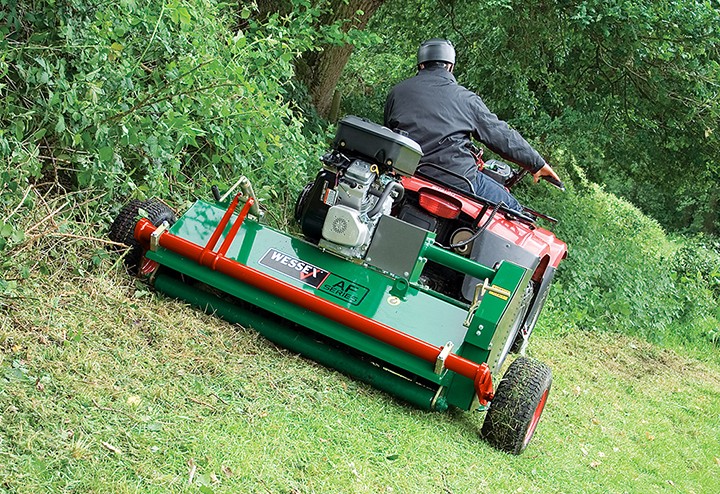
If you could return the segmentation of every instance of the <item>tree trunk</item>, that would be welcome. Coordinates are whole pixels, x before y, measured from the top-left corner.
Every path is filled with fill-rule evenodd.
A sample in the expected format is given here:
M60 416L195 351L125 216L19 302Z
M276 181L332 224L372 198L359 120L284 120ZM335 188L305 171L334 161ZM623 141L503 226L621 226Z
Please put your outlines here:
M335 88L342 72L354 48L350 44L341 46L329 46L319 52L313 52L306 55L298 74L308 88L312 101L318 112L322 117L327 118L331 110ZM331 13L323 20L323 24L331 24L339 20L349 20L344 25L344 32L352 28L363 29L372 15L385 0L348 0L332 0ZM360 10L362 14L356 14Z
M327 46L320 51L308 52L297 64L297 70L298 78L306 85L313 104L319 114L324 118L328 118L331 112L336 85L353 49L351 45ZM353 29L363 30L374 13L386 0L330 0L329 12L320 21L320 25L330 25L339 21L345 21L342 28L346 32ZM257 0L258 12L258 19L263 20L272 13L276 12L282 15L291 11L293 5L287 0Z

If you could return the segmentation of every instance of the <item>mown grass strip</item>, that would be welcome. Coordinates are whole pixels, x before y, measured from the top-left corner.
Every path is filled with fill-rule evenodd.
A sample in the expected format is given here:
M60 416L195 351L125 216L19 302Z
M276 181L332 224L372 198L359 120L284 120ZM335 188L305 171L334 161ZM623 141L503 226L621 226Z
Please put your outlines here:
M555 379L551 398L535 439L523 457L512 457L495 451L477 438L483 415L457 412L440 414L418 411L368 387L269 344L252 331L233 326L143 289L117 270L106 275L73 278L69 273L31 279L43 299L16 304L1 312L0 367L0 489L10 492L78 491L89 492L459 492L483 489L493 492L655 492L673 488L685 492L706 492L720 480L716 438L720 432L720 367L717 357L702 361L634 339L603 333L539 329L531 352L551 365Z

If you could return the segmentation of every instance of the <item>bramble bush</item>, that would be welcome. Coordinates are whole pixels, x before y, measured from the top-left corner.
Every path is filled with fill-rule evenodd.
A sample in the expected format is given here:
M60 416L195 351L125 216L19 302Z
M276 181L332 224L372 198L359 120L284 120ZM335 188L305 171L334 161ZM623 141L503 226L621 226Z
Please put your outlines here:
M676 278L676 282L681 288L678 297L683 309L683 316L679 322L685 327L691 327L696 331L704 334L715 344L720 344L720 242L716 239L703 235L698 235L694 237L683 237L676 240L678 246L670 266Z
M37 248L46 227L83 236L108 224L121 204L131 197L159 196L180 207L196 194L207 194L212 183L228 187L241 173L249 177L279 226L284 226L298 190L317 166L317 156L323 151L327 129L296 102L303 89L294 80L293 61L302 53L315 48L320 36L335 40L337 33L330 27L320 31L314 26L322 11L305 0L294 0L294 8L283 16L271 15L260 24L253 20L254 6L194 0L171 0L163 4L121 0L114 4L91 0L0 1L0 170L0 271L12 266L14 276L0 279L0 298L17 290L18 283L34 273L52 273L52 263L38 257L62 259L70 249L57 238ZM577 149L572 153L553 152L561 174L567 181L569 193L561 194L544 186L521 186L518 194L525 203L561 219L552 229L570 245L570 256L561 266L550 304L562 313L562 323L584 329L601 329L638 335L653 341L696 342L719 339L719 245L713 240L668 239L661 227L628 203L587 182L573 160L583 158ZM361 116L379 115L392 70L404 70L398 57L387 55L348 87L373 89L350 99ZM101 260L104 250L96 247L72 268L78 276ZM48 195L69 192L57 205Z
M108 256L102 239L117 210L131 198L161 197L180 209L197 195L209 195L212 183L226 189L242 174L250 178L261 201L272 203L270 221L280 226L286 225L296 194L314 169L326 136L323 127L312 121L313 132L306 131L307 118L290 96L296 93L293 60L316 45L317 37L333 35L332 25L320 33L313 23L323 12L305 0L293 0L292 13L255 22L255 4L216 3L205 0L173 0L162 2L75 0L0 1L0 234L0 309L12 307L13 301L36 297L34 277L63 273L82 279Z

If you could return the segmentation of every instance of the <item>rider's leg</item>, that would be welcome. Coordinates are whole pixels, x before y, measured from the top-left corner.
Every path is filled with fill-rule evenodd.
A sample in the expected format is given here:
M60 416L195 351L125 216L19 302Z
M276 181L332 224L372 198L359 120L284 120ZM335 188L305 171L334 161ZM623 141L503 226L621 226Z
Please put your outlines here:
M506 189L493 179L482 173L477 173L474 183L475 194L490 201L497 203L502 202L509 208L516 211L522 211L522 206Z

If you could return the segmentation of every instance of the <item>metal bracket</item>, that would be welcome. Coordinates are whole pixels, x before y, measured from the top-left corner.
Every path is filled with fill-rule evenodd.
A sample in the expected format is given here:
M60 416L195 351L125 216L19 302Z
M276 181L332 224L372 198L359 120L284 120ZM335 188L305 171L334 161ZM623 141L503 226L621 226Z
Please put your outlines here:
M473 299L471 305L468 310L468 314L463 324L467 328L469 327L472 319L474 315L480 304L481 299L485 292L482 287L485 286L478 283L475 288ZM485 280L485 284L489 283L487 277Z
M396 278L393 286L390 291L390 294L402 300L406 300L406 298L410 285L409 281L405 278Z
M246 176L241 176L235 184L231 186L219 200L221 202L225 202L230 195L240 186L242 192L239 195L242 201L246 202L251 198L253 202L250 213L260 220L264 215L259 207L259 203L249 180Z
M442 347L441 351L436 359L434 370L435 374L440 375L445 371L445 362L447 358L455 345L451 342L453 341L449 341Z
M245 176L241 176L222 196L219 200L221 202L225 202L228 198L241 184L246 178Z
M478 308L483 297L488 292L495 296L504 300L509 299L512 294L509 290L494 285L490 285L489 279L486 277L482 284L478 283L475 288L473 299L472 303L468 311L468 314L464 323L462 324L466 327L469 327L473 316Z
M524 325L521 329L521 333L523 340L523 342L519 351L519 355L525 357L526 355L526 351L529 341L529 333L526 327Z
M163 221L161 225L150 235L150 250L155 252L159 246L159 239L162 234L168 229L170 225L167 221Z
M478 396L477 393L475 393L472 400L470 405L469 410L479 411L483 411L483 408L481 404L480 406L480 401Z
M506 300L511 296L511 292L509 290L493 285L489 285L489 279L486 278L484 281L482 286L478 285L475 289L480 288L480 294L481 298L487 291L492 294L499 298Z

